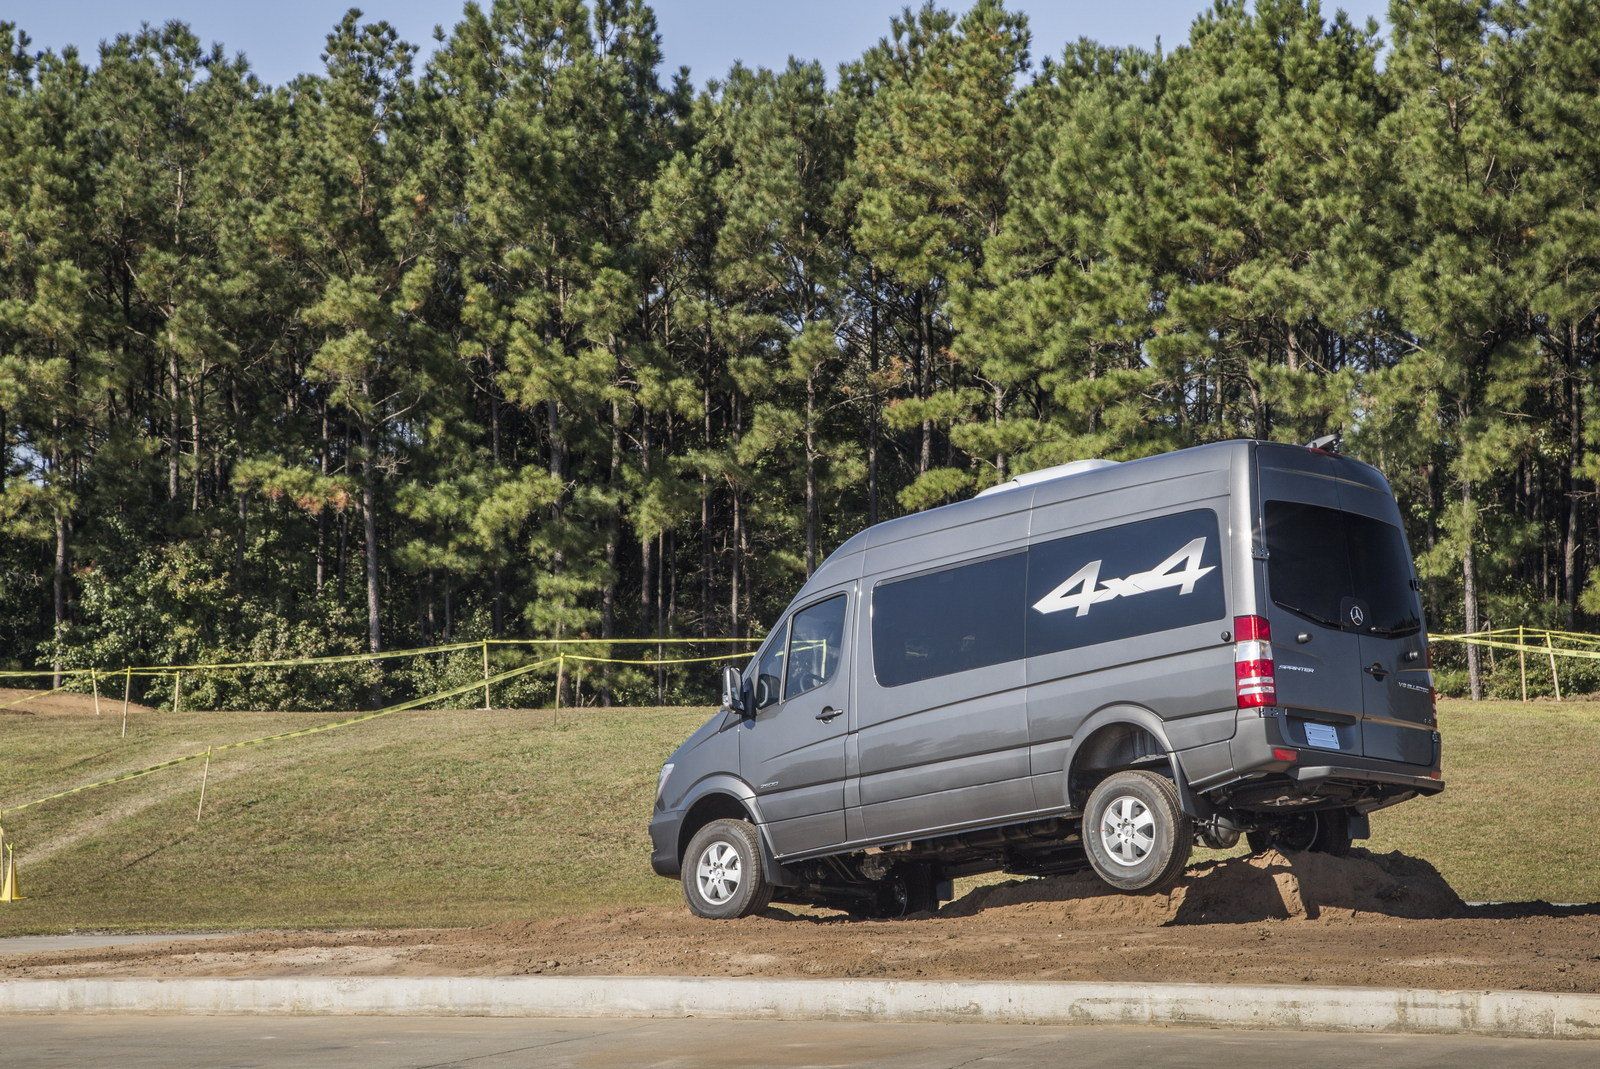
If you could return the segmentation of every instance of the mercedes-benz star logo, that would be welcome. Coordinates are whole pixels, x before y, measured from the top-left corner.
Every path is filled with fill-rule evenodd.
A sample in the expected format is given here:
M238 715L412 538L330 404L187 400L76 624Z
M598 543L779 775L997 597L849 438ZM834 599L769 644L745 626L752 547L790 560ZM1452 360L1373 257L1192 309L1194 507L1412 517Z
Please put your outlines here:
M1352 625L1359 628L1363 625L1365 617L1364 613L1360 607L1356 605L1351 605L1348 615Z

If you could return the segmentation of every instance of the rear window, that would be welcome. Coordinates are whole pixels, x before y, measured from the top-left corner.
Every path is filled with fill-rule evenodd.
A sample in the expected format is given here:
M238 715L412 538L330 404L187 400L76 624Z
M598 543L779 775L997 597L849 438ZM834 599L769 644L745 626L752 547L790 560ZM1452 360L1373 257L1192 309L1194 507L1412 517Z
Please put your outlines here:
M1420 607L1412 582L1412 565L1402 532L1391 524L1350 512L1297 502L1267 501L1264 508L1265 538L1268 551L1268 579L1272 600L1278 606L1324 626L1390 637L1415 633L1421 628Z

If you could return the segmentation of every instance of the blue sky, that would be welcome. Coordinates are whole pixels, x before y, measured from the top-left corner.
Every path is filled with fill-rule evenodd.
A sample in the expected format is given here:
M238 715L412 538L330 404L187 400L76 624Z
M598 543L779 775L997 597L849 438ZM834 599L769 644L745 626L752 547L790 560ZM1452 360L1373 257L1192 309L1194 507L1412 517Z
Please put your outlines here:
M262 78L275 84L320 66L319 55L326 31L351 4L342 0L10 0L0 18L18 23L34 40L36 48L76 44L90 58L98 41L147 22L157 23L176 18L187 22L205 42L221 41L230 52L244 51ZM696 85L725 72L736 58L750 65L779 66L792 54L821 61L830 70L886 34L890 16L905 7L905 0L655 0L668 66L690 65ZM1011 0L1010 7L1027 12L1034 35L1033 58L1058 53L1065 42L1085 35L1109 44L1153 45L1158 37L1169 47L1182 42L1195 15L1210 6L1208 0ZM358 5L370 19L386 19L414 44L429 45L434 25L454 23L462 0L369 0ZM1342 7L1360 22L1370 15L1382 19L1388 0L1323 0L1327 13ZM944 6L959 9L967 5L961 0L945 0Z

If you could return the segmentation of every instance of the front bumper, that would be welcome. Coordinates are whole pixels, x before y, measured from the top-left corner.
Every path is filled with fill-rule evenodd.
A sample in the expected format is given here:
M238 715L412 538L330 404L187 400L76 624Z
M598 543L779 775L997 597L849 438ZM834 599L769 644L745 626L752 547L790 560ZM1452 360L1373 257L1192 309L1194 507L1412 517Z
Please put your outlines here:
M682 871L678 850L679 839L684 813L676 811L658 811L652 815L649 828L652 845L651 867L658 876L677 878Z

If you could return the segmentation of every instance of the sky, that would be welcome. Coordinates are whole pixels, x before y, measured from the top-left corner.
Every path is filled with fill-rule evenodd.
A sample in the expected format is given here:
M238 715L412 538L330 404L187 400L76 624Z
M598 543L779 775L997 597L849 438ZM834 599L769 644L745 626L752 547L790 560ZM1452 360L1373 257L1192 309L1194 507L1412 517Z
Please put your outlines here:
M35 49L75 44L91 60L98 42L145 22L185 21L205 43L221 42L229 53L245 52L256 72L271 85L286 82L297 74L317 70L325 34L349 6L359 6L370 20L387 19L407 41L430 48L435 24L453 25L463 0L298 0L10 0L0 18L15 23L33 39ZM907 6L904 0L654 0L668 70L689 65L696 85L724 73L737 59L749 66L782 66L790 55L821 60L829 72L887 34L890 17ZM1192 18L1210 6L1209 0L1012 0L1007 6L1027 13L1033 31L1033 60L1059 53L1066 42L1085 36L1113 45L1153 46L1158 38L1169 48L1185 41ZM1372 15L1381 21L1389 0L1323 0L1326 14L1341 7L1360 23ZM942 0L941 6L959 10L968 5L962 0Z

